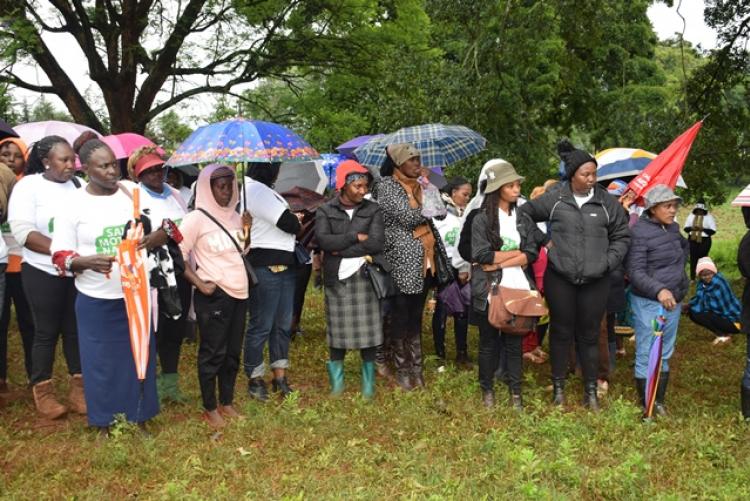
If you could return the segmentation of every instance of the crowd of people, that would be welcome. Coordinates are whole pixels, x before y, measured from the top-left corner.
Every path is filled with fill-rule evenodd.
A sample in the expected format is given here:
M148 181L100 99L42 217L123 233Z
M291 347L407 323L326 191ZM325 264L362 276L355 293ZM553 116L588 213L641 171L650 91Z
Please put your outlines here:
M288 377L292 331L298 330L302 301L313 261L320 260L329 356L326 365L332 396L344 392L344 360L347 350L358 350L361 358L361 395L372 400L379 376L408 392L424 386L423 317L429 297L435 354L445 366L447 319L453 319L457 367L472 369L467 339L470 323L479 328L478 376L482 405L495 406L497 380L508 386L510 406L523 412L523 360L551 363L552 405L566 404L566 380L578 370L583 381L582 405L597 412L618 352L617 329L629 325L635 340L635 385L640 405L645 408L647 371L655 318L664 319L662 364L654 411L662 416L678 328L682 313L720 338L747 331L750 299L747 286L741 302L708 255L717 224L701 199L681 228L675 219L682 200L668 185L654 185L639 204L624 194L625 182L598 183L596 158L564 140L557 146L564 169L563 178L533 189L528 200L522 196L524 176L507 160L491 159L480 170L476 192L466 178L449 179L437 200L414 144L388 145L387 160L376 175L353 159L342 162L336 170L335 192L310 216L294 210L274 188L279 164L251 164L242 180L232 166L213 164L202 168L191 190L153 148L140 148L122 166L106 143L88 134L71 145L62 137L47 136L29 148L17 138L0 141L0 216L5 222L0 243L0 291L4 293L0 332L0 394L7 389L7 340L10 315L14 311L22 341L26 374L39 415L55 420L70 412L86 415L90 425L106 432L118 414L142 426L167 402L187 402L178 378L182 344L193 320L198 328L197 372L205 422L218 429L240 414L233 404L237 377L242 363L249 397L260 402L269 400L266 372L270 370L270 390L285 397L294 391ZM145 233L138 246L148 251L155 317L145 381L137 378L116 251L131 220L136 189ZM523 332L495 319L503 297L498 290L545 298L543 310ZM70 379L67 399L60 400L52 375L58 338ZM738 265L744 277L750 279L750 230L740 244ZM750 419L750 341L747 367L741 386L742 413ZM691 283L685 268L697 281L694 295L687 303ZM741 211L750 229L750 207ZM545 336L549 341L549 355L542 348Z

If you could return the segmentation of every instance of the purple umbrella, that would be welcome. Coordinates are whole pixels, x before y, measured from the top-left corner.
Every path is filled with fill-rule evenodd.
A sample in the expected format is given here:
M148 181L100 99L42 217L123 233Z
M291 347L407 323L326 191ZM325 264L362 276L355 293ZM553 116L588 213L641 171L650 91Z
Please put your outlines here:
M658 316L654 319L653 324L654 333L650 350L648 363L645 402L646 406L644 414L645 419L652 416L659 379L661 374L662 360L663 333L666 322L665 314L663 307L660 307Z
M356 137L340 145L335 148L339 153L345 155L350 158L356 160L356 156L354 154L354 150L359 147L365 144L370 140L379 138L384 136L384 134L377 134L373 135L364 135Z

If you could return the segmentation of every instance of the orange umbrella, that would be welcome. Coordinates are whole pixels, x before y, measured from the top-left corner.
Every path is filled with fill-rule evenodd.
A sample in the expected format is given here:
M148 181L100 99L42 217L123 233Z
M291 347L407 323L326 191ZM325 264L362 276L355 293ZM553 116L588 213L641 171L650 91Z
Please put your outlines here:
M132 196L134 208L133 219L125 236L118 248L118 262L120 267L121 279L129 325L131 344L138 380L145 381L149 355L149 346L151 326L151 298L149 280L146 261L148 252L144 249L139 250L138 245L144 234L143 226L140 220L139 188L134 188Z

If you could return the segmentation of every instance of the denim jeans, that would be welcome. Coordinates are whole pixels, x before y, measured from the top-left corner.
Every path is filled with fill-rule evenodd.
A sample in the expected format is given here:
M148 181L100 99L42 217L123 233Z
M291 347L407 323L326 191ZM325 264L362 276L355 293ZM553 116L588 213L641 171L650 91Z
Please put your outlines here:
M269 347L270 365L271 369L285 369L289 367L289 348L291 337L291 327L295 292L296 270L292 267L274 274L267 266L260 266L255 269L259 284L250 290L249 311L250 317L244 343L244 371L249 378L256 378L265 376L265 367L263 355L266 342Z
M653 338L653 321L659 314L662 305L657 301L645 298L632 294L631 300L636 341L635 346L635 378L647 378L649 356ZM679 303L672 311L664 310L666 322L663 334L662 359L662 372L669 372L668 362L674 351L681 312Z

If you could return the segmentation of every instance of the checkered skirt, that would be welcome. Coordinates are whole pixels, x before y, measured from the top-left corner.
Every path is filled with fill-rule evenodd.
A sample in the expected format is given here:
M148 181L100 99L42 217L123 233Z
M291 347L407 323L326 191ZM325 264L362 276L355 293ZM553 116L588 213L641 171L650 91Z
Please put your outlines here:
M382 344L383 340L382 317L380 303L368 278L364 277L360 271L343 281L337 281L335 286L325 288L325 300L327 327L327 339L330 347L342 349L359 349L371 347Z

